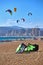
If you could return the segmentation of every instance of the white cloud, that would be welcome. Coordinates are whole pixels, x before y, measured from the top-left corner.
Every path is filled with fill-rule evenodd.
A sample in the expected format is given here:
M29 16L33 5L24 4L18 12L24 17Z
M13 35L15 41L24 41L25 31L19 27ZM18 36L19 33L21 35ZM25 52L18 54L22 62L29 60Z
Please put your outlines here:
M16 21L12 19L8 19L5 23L1 24L0 26L14 26L15 25L16 27L17 23Z
M37 23L33 22L28 22L26 21L24 22L20 20L17 24L17 21L13 19L7 19L5 23L0 24L0 26L17 26L27 28L31 27L29 28L34 27L38 27L36 26L41 27L43 27L43 24L39 23L35 22Z
M11 26L17 24L15 23L17 22L12 19L8 19L6 23L7 26Z
M32 23L33 22L29 22L30 26Z

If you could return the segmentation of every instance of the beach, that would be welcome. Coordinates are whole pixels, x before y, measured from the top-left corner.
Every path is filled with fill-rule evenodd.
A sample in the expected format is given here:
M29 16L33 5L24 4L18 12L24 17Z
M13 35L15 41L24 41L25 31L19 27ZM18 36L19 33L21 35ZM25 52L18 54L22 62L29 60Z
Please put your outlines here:
M42 65L43 63L43 40L25 40L19 41L18 39L18 41L4 42L0 42L0 65ZM24 53L20 54L16 54L16 51L15 53L17 46L18 48L19 43L20 44L23 43L27 45L29 43L34 44L38 44L39 46L39 50L36 52Z

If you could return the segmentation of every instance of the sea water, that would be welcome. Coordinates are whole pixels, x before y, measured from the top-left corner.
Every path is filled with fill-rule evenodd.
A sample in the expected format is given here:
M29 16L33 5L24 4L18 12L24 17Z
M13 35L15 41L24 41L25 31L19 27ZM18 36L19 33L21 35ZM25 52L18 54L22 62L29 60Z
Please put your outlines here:
M5 37L7 36L2 36L1 38L0 36L0 41L7 41L11 40L9 41L14 40L22 40L27 39L31 39L31 37L27 36L13 36Z

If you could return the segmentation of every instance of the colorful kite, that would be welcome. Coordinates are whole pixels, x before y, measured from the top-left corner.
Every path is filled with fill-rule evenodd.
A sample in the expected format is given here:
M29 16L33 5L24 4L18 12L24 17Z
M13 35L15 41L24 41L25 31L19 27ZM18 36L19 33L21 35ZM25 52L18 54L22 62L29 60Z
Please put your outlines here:
M12 11L9 9L5 11L10 13L10 15L12 15Z

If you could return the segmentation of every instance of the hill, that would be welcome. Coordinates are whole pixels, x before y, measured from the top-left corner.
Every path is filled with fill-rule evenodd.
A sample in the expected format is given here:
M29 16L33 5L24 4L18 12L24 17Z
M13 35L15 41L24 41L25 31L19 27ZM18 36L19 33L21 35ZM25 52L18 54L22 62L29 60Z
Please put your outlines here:
M34 34L35 36L39 36L39 32L40 30L40 35L43 36L43 28L37 28L36 30L36 27L33 31L33 28L24 28L16 26L11 26L13 27L0 27L0 36L30 36Z

